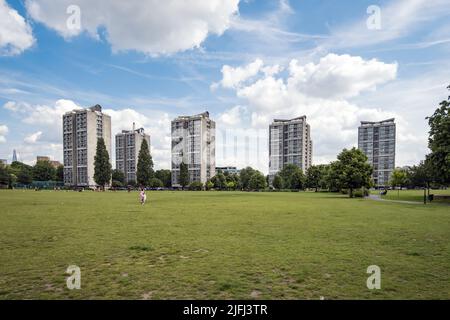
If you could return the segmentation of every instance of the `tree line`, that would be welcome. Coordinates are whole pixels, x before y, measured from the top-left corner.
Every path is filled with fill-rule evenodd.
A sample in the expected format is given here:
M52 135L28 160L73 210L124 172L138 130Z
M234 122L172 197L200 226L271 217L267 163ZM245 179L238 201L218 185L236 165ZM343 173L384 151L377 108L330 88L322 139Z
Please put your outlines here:
M369 187L373 187L372 175L373 169L364 153L356 148L345 149L337 156L337 160L328 164L312 166L304 173L297 165L288 164L270 180L259 171L250 167L245 167L237 175L219 171L205 183L189 181L188 164L181 163L179 182L183 189L187 188L191 190L235 190L258 191L264 190L270 187L274 190L289 190L298 191L308 189L348 193L350 197L364 195ZM395 169L390 178L390 183L393 187L426 188L450 185L450 96L442 102L431 116L426 118L430 127L428 145L431 152L426 156L425 160L416 165L408 167ZM143 140L140 148L136 170L136 181L126 181L124 173L119 170L112 170L110 159L103 139L101 137L97 143L94 180L98 185L103 187L112 182L112 187L121 187L127 185L157 188L164 187L171 188L171 170L153 170L154 165L147 141ZM33 167L20 162L13 162L10 166L0 165L0 185L12 186L17 183L27 185L34 181L63 181L63 167L54 168L49 161L38 161Z

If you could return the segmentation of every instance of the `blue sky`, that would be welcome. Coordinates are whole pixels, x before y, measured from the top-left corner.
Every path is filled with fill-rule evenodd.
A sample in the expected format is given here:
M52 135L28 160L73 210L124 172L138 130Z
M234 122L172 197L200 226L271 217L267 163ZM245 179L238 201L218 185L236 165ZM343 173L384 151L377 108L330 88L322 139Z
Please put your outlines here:
M152 152L157 168L168 168L170 164L170 120L179 114L193 114L208 110L217 124L217 165L252 165L267 173L267 127L273 117L294 117L306 114L311 125L314 144L314 164L332 161L340 150L357 144L357 127L360 120L379 120L395 116L398 126L397 165L413 164L424 158L427 148L427 125L425 119L447 95L450 45L450 2L443 0L343 1L291 0L255 1L224 0L204 1L98 1L0 0L0 90L0 158L10 159L16 148L22 161L32 163L37 155L48 155L62 161L60 122L61 114L73 107L100 104L113 116L113 135L119 130L129 128L134 121L145 127L152 137ZM79 28L67 30L67 7L72 4L78 5L81 15ZM371 4L380 8L379 30L368 29L366 21L373 14L366 11ZM250 142L248 156L244 156L246 135ZM234 154L234 136L238 142L238 153Z

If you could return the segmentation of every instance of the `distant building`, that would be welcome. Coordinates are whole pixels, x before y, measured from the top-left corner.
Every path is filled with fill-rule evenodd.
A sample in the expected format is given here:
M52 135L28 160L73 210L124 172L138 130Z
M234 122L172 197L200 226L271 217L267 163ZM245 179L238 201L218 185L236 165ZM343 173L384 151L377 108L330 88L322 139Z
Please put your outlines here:
M86 109L78 109L68 112L63 115L63 140L64 162L64 181L65 185L70 186L92 187L96 186L94 179L94 159L96 152L98 138L103 138L109 155L111 158L111 117L101 112L103 108L99 105Z
M144 128L135 129L135 126L133 122L133 130L124 130L120 133L116 134L115 138L116 144L116 169L124 173L126 181L127 182L131 181L136 182L136 174L138 158L139 153L143 140L146 140L148 144L150 151L150 136L144 133Z
M204 113L192 116L181 116L175 119L171 123L172 153L172 186L179 187L180 164L183 162L188 165L190 182L198 181L204 183L215 175L215 122L209 118L209 112Z
M14 149L13 151L12 162L14 162L18 161L16 150Z
M306 116L302 116L294 119L286 120L275 119L269 127L269 178L271 182L275 175L284 168L287 164L293 164L299 167L305 173L312 164L312 149L311 130L309 125L306 121Z
M217 174L219 171L223 173L236 174L240 173L236 166L229 166L227 167L216 167L215 170Z
M56 168L57 168L62 165L59 161L49 159L51 158L47 156L37 156L36 158L36 162L41 161L46 161L50 162L53 167Z
M369 163L374 167L373 179L376 186L381 187L388 186L389 182L390 176L395 167L396 129L395 119L394 118L378 122L361 121L361 125L358 129L358 148L363 151L368 158Z

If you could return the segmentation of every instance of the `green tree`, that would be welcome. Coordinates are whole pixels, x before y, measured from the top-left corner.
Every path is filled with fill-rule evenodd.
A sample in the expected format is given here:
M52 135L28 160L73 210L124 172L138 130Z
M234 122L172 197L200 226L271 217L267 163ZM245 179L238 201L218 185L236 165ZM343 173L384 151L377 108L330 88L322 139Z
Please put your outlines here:
M249 189L256 191L262 190L266 188L266 179L264 175L261 172L257 171L255 172L254 172L250 179L249 184Z
M208 180L205 184L205 188L207 191L211 190L214 186L213 182L210 180Z
M449 113L450 109L450 95L447 100L442 101L439 106L435 111L433 115L427 118L430 127L429 136L429 148L432 152L427 158L431 167L435 180L440 183L449 185L450 181L450 117ZM448 88L450 91L450 85Z
M189 176L188 165L183 162L180 165L180 170L179 183L182 187L183 190L189 183Z
M283 178L278 174L276 174L273 180L272 185L275 189L279 190L283 189L284 183Z
M296 165L292 164L288 164L278 173L284 182L284 188L289 189L297 190L304 189L305 182L305 178L303 173L301 169Z
M63 165L59 165L56 169L56 181L63 182L64 180L64 167Z
M306 175L306 186L309 188L315 189L315 192L317 192L319 187L320 187L320 183L322 171L320 167L318 166L312 166L308 168Z
M196 181L192 182L189 186L189 190L194 191L199 191L203 190L203 184L199 181Z
M367 187L371 187L371 177L373 170L371 166L368 162L368 158L361 150L354 148L349 150L345 149L338 155L338 160L335 165L335 169L338 176L338 183L341 188L349 189L349 197L353 197L353 191L358 188Z
M171 170L164 169L160 169L155 172L155 177L162 181L165 188L170 188L171 186Z
M32 183L33 179L33 167L17 161L14 161L9 167L9 172L13 174L17 177L17 181L18 183L28 185Z
M42 161L37 161L37 162L33 168L33 179L37 181L54 181L56 178L56 171L50 161L44 160Z
M144 139L141 144L141 145L138 157L137 169L136 173L137 183L143 186L148 186L151 180L154 176L153 166L153 162L147 141Z
M7 167L4 164L0 163L0 186L8 186L10 179L10 174Z
M164 186L163 182L160 179L156 178L152 178L150 181L149 186L152 188L163 188Z
M306 178L301 169L298 169L298 170L294 172L291 178L291 189L296 190L304 190L306 185Z
M103 138L98 138L97 143L96 154L94 158L94 180L97 185L101 186L104 191L106 185L110 183L112 174L112 167L110 162L110 158Z
M330 165L328 164L317 165L320 171L320 176L318 185L320 189L324 189L329 190L327 182L327 180L329 173L330 169Z
M33 174L32 170L25 168L24 168L21 170L16 174L17 178L17 182L21 184L28 185L32 183L33 179Z
M433 180L433 169L431 165L428 161L421 161L419 165L409 168L407 175L407 179L410 187L427 188L429 193L430 185Z
M225 175L222 173L220 172L214 176L211 180L211 181L214 185L214 188L218 190L222 190L226 189L227 185L227 181Z
M122 185L126 184L125 183L125 176L124 172L118 169L114 169L112 172L112 181L118 182Z
M255 172L255 170L254 169L250 167L247 167L241 170L239 175L241 188L244 190L249 190L250 188L250 180L253 175Z
M407 174L405 170L398 168L397 168L393 170L393 171L390 178L390 183L393 188L398 187L401 189L402 187L406 185L407 181ZM399 191L401 190L398 190L398 198L399 196Z

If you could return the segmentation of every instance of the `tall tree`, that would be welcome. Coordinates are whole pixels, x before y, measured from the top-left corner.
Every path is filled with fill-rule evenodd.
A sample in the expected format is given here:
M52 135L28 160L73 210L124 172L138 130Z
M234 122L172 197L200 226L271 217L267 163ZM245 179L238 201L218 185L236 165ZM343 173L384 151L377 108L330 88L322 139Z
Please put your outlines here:
M151 180L154 176L153 166L153 162L147 141L144 139L141 144L141 145L138 157L137 169L136 176L138 184L142 186L148 186Z
M33 167L23 163L22 162L14 161L9 167L9 171L17 177L17 181L18 183L27 185L32 183L33 177Z
M255 170L254 169L250 167L246 167L240 171L239 175L241 187L244 190L248 190L250 189L249 185L251 177L252 177L255 172Z
M63 165L59 165L56 169L56 179L57 181L62 182L64 181L64 167Z
M305 177L301 169L296 165L292 164L288 164L278 173L284 182L284 188L288 189L297 190L304 189L305 181Z
M125 178L125 173L118 169L114 169L112 172L112 181L117 183L117 182L123 185L126 183Z
M283 189L284 185L284 182L282 178L279 174L276 174L272 182L272 186L276 189L279 190Z
M94 180L97 184L97 185L101 186L104 190L106 185L110 183L112 174L112 167L110 162L110 158L103 138L98 138L97 143L96 154L94 158Z
M250 179L249 184L249 189L257 191L262 190L266 188L266 179L264 175L261 172L257 171L255 172L254 172Z
M407 181L407 174L405 170L398 168L396 168L392 173L390 179L390 183L393 188L397 187L401 188L400 189L406 185ZM399 191L401 190L398 190L398 198L399 196Z
M37 161L34 167L33 168L33 179L37 181L52 181L56 179L56 171L52 164L51 165L50 161L45 160L43 161Z
M297 169L293 174L291 178L291 189L296 190L304 190L305 188L306 182L306 178L301 169Z
M437 181L443 184L450 184L450 113L449 115L450 107L450 95L447 100L442 101L432 116L427 118L430 127L429 136L429 149L433 152L426 158L430 163L433 173L433 175ZM450 85L448 88L450 91Z
M368 158L361 150L354 148L349 150L345 149L338 155L338 160L336 163L336 172L338 176L339 185L344 188L349 190L349 197L353 197L353 190L358 188L371 186L371 176L373 171L372 167L368 162Z
M308 168L306 175L306 187L315 189L315 192L319 191L318 190L322 172L320 167L318 166L312 166Z
M214 176L211 180L212 183L213 181L214 187L217 190L222 190L226 189L227 185L227 181L225 175L221 172L220 172Z
M171 170L163 169L159 170L158 169L155 173L155 177L162 181L165 188L170 188L171 186Z
M10 178L10 172L9 174L8 169L5 164L0 163L0 186L6 186L9 184Z
M180 167L180 171L179 182L182 187L183 191L188 184L189 186L189 176L188 165L183 162L181 162Z

